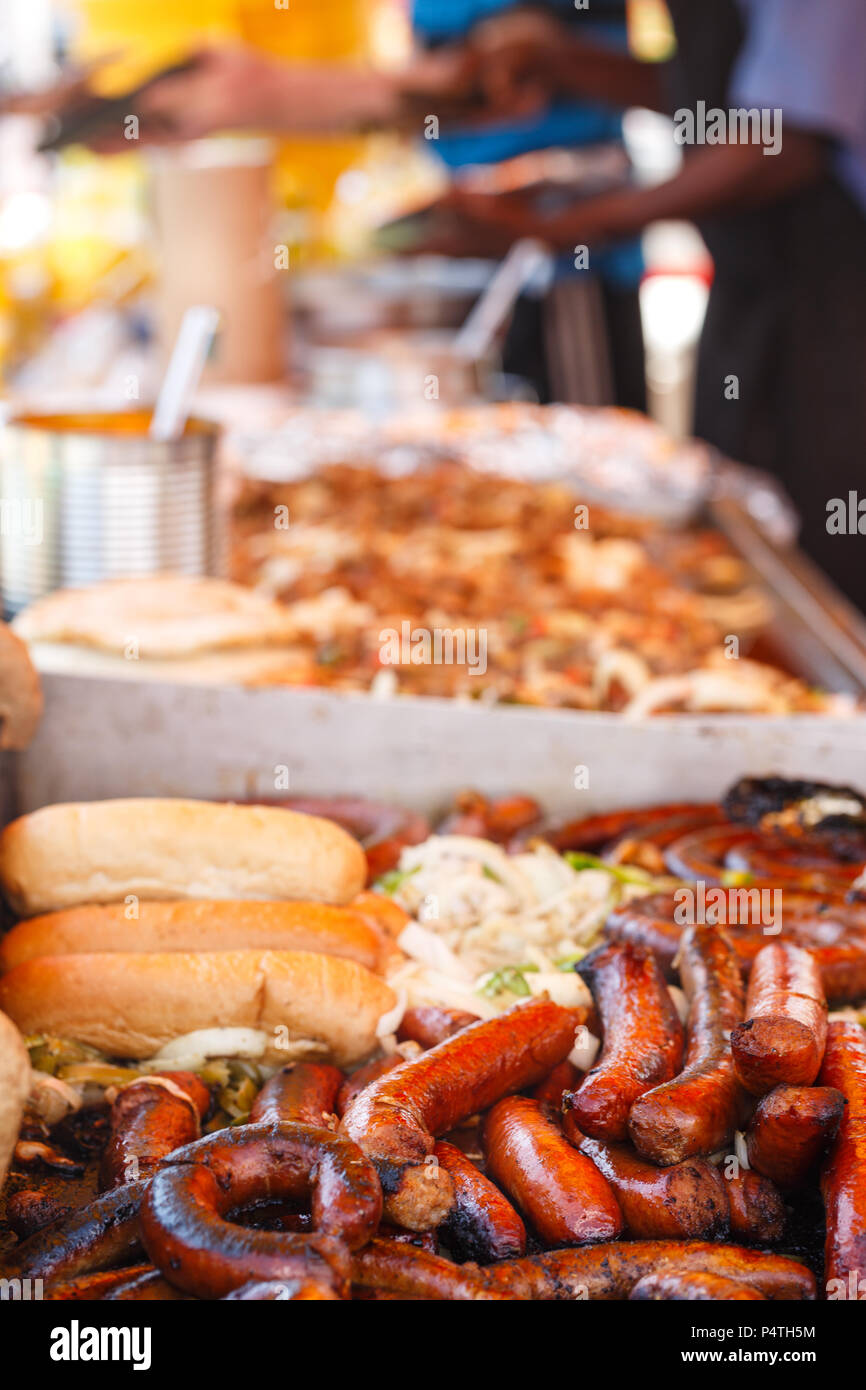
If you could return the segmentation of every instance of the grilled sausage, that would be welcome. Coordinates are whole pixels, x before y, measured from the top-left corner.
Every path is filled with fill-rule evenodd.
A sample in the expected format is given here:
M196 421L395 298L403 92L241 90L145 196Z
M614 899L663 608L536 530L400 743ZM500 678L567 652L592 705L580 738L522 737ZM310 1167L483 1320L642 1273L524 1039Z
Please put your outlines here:
M478 1267L474 1265L457 1265L441 1257L400 1242L374 1237L363 1249L354 1253L352 1260L352 1288L374 1289L408 1298L462 1301L519 1297L507 1289L488 1288Z
M552 1107L557 1113L561 1110L564 1094L573 1091L581 1081L583 1075L570 1061L566 1060L553 1069L532 1091L532 1098Z
M571 1100L575 1122L583 1133L609 1143L620 1142L627 1137L629 1112L634 1101L651 1088L675 1076L682 1062L683 1032L680 1020L657 963L650 952L629 944L607 944L582 961L579 972L591 988L605 1034L600 1060L586 1075Z
M690 1002L685 1067L678 1077L644 1094L632 1107L628 1128L636 1149L652 1162L668 1165L698 1154L710 1154L724 1147L731 1139L745 1111L744 1094L735 1075L729 1039L730 1031L743 1016L743 987L738 961L728 937L718 928L702 925L686 929L681 949L681 979Z
M14 1249L12 1263L14 1272L25 1277L66 1280L128 1262L140 1254L139 1213L141 1199L148 1184L143 1180L113 1189L31 1236Z
M838 1129L845 1107L845 1099L841 1092L829 1087L782 1087L777 1088L761 1099L746 1132L746 1151L751 1168L772 1180L780 1190L787 1192L804 1186L827 1151Z
M337 1094L344 1080L342 1072L334 1066L320 1063L300 1062L281 1068L265 1083L253 1103L249 1117L251 1123L278 1123L286 1121L330 1128L329 1119L334 1116Z
M42 1293L45 1301L98 1301L111 1298L116 1290L129 1282L153 1271L152 1265L140 1265L132 1267L82 1275L72 1279L61 1281L50 1281Z
M783 1238L786 1222L785 1205L781 1195L770 1179L748 1169L741 1168L737 1173L724 1179L730 1206L730 1227L732 1236L743 1242L759 1244L775 1244Z
M131 1271L125 1271L127 1279L113 1287L105 1296L105 1301L190 1301L190 1297L179 1290L166 1280L157 1268L148 1267L135 1274Z
M371 1084L403 1064L406 1059L398 1052L374 1060L361 1066L341 1083L336 1098L336 1112L342 1118L356 1097Z
M573 1144L576 1140L581 1153L590 1158L612 1187L623 1215L627 1234L640 1239L718 1239L729 1235L730 1216L724 1181L716 1166L697 1157L663 1169L646 1163L625 1146L608 1146L570 1130L567 1115L564 1130Z
M199 1136L201 1122L210 1107L210 1093L207 1087L194 1073L179 1071L153 1074L137 1079L119 1090L111 1108L109 1137L101 1165L101 1186L106 1189L149 1177L157 1170L162 1159L174 1150L191 1142Z
M543 1241L551 1245L566 1245L614 1238L623 1230L623 1217L611 1186L593 1162L571 1146L540 1103L525 1097L509 1097L497 1103L486 1116L483 1134L488 1173L508 1192Z
M437 1045L469 1025L478 1021L477 1015L439 1005L425 1005L406 1010L396 1035L400 1041L415 1041L425 1050Z
M340 1295L325 1283L313 1280L297 1280L293 1281L251 1281L225 1295L223 1301L340 1301Z
M635 1284L646 1276L697 1272L713 1274L739 1282L772 1300L815 1300L815 1280L810 1270L793 1259L737 1246L700 1242L637 1241L608 1243L581 1249L560 1250L493 1265L478 1273L489 1289L508 1292L523 1299L568 1301L578 1299L607 1301L627 1299Z
M637 1282L629 1296L630 1301L764 1301L764 1295L735 1280L708 1273L687 1273L659 1275L649 1275Z
M817 963L810 953L790 943L774 942L763 947L755 958L749 981L746 1003L746 1021L733 1030L731 1041L735 1070L742 1086L754 1095L764 1095L778 1084L811 1085L817 1076L823 1056L827 1026L827 1007Z
M821 1188L826 1214L825 1274L827 1299L862 1299L866 1293L866 1031L858 1023L842 1021L829 1024L825 1055L820 1077L820 1084L838 1089L847 1103L837 1134L821 1172Z
M468 1116L487 1109L504 1095L534 1085L568 1054L573 1044L576 1014L541 997L518 1006L490 1020L474 1024L377 1081L355 1098L343 1117L341 1131L356 1142L375 1163L385 1194L385 1212L390 1220L411 1230L428 1230L444 1221L453 1204L453 1186L447 1173L430 1165L436 1136L446 1133Z
M824 993L828 999L840 1002L859 999L866 993L866 911L863 904L846 902L838 895L785 891L783 933L786 940L809 951L818 965ZM652 949L668 979L675 977L674 963L679 947L682 929L673 917L677 902L672 893L660 893L641 898L613 911L606 921L605 932L609 939L634 942ZM759 906L756 921L728 924L725 929L739 957L743 969L747 970L768 941L762 925L775 925L770 920L765 923Z
M153 1262L175 1286L200 1298L218 1298L253 1278L284 1280L298 1278L323 1280L344 1293L348 1275L347 1252L366 1243L379 1224L382 1207L381 1191L373 1166L353 1144L326 1129L291 1123L245 1125L235 1130L219 1131L176 1152L153 1178L141 1204L141 1238ZM243 1227L225 1218L229 1212L268 1197L296 1199L312 1194L313 1233L275 1232Z
M440 1140L435 1146L434 1153L439 1165L451 1178L454 1190L454 1205L438 1232L450 1252L461 1261L472 1260L485 1264L496 1260L518 1257L526 1252L526 1232L520 1217L502 1193L458 1147Z
M672 803L659 806L607 813L570 822L549 831L545 831L545 839L560 852L601 849L628 834L650 832L676 820L684 828L689 824L704 825L708 819L715 820L721 815L718 807L701 803Z
M727 872L750 873L759 881L820 892L845 892L860 870L856 865L843 865L828 855L806 853L786 845L780 840L740 826L711 826L686 834L669 846L665 854L666 863L670 872L683 879L719 885L723 882Z

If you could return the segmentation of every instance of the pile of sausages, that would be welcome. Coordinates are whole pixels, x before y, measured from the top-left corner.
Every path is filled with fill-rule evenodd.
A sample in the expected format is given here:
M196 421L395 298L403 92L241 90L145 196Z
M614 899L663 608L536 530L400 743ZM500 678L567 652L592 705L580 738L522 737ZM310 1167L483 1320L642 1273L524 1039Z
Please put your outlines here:
M667 870L721 885L731 867L784 885L782 933L705 921L681 928L665 895L635 900L610 916L604 942L577 966L594 998L591 1015L536 997L488 1021L433 1006L408 1010L399 1029L400 1051L374 1060L349 1076L324 1063L297 1063L278 1072L260 1089L247 1123L201 1136L211 1101L206 1087L190 1072L145 1076L120 1090L112 1106L97 1199L32 1231L3 1273L44 1279L51 1299L727 1299L731 1300L866 1297L866 1031L854 1020L828 1021L828 1001L866 994L866 909L852 889L856 868L813 837L786 840L765 828L729 823L720 808L679 806L593 819L559 831L559 846L597 849L613 862L663 862ZM821 1193L827 1218L823 1275L783 1253L790 1208L811 1188ZM603 1040L596 1064L584 1075L572 1064L576 1030L588 1025ZM688 1002L684 1025L668 986L677 979Z

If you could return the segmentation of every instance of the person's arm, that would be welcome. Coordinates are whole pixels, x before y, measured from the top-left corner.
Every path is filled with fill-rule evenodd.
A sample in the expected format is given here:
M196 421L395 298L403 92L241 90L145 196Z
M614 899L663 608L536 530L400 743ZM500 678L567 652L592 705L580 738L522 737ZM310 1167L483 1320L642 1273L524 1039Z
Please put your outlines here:
M644 62L613 46L576 36L573 29L544 8L516 8L482 21L473 29L470 42L480 61L482 84L492 103L506 107L529 89L549 98L551 94L572 96L618 108L641 106L667 113L669 109L663 82L663 65Z
M585 200L553 216L541 217L523 201L457 193L450 195L453 206L470 220L508 229L512 237L534 236L561 250L580 244L602 244L634 235L654 221L673 219L699 220L705 216L736 211L773 202L818 179L825 165L825 146L820 138L807 133L788 130L780 154L766 157L760 144L735 144L704 147L688 156L676 177L652 187L620 190Z

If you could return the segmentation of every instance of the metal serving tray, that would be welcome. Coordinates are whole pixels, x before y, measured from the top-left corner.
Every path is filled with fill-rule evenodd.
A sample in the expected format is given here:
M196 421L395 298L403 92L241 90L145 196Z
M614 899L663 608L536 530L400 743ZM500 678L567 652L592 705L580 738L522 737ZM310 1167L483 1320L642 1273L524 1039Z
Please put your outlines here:
M489 708L442 699L383 699L321 691L163 685L50 674L44 678L46 713L33 745L11 762L7 816L57 801L152 795L234 799L305 794L355 794L432 812L447 806L457 790L472 786L494 795L517 791L532 794L555 815L574 815L668 800L713 800L740 775L771 773L866 785L866 718L719 716L672 716L631 723L616 715L510 707Z

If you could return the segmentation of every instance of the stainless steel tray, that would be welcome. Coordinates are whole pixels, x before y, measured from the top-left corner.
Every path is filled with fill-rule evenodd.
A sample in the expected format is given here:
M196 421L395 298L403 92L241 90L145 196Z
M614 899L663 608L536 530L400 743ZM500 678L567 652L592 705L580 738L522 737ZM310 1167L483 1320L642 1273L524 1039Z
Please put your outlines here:
M360 794L432 812L446 806L457 790L472 785L494 795L519 790L536 796L552 813L573 815L671 799L714 799L740 775L772 772L866 785L866 718L677 716L630 723L618 716L512 707L488 708L441 699L378 699L310 690L256 689L174 686L56 675L44 678L46 712L37 737L27 752L17 755L12 770L12 800L16 814L56 801L128 796L164 795L222 798L272 797L289 794ZM575 789L575 768L587 769L588 787Z

